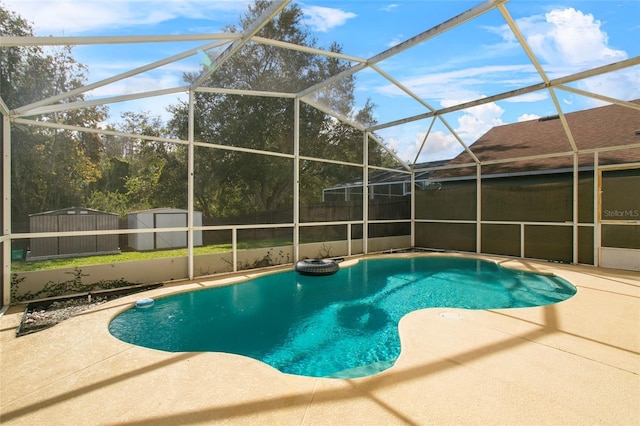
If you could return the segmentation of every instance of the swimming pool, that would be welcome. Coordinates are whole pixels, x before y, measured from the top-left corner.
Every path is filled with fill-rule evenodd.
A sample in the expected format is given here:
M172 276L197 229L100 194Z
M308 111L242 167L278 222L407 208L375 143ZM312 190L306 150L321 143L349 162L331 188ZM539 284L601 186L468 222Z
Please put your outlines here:
M428 256L363 260L330 276L307 276L288 271L266 275L237 284L177 294L157 299L152 307L141 309L129 309L116 316L109 325L110 333L123 341L150 348L174 352L227 352L255 358L287 373L307 376L352 378L375 374L392 366L400 353L398 322L406 313L423 308L440 307L475 309L515 308L547 305L568 299L576 293L576 287L559 277L506 269L493 262L467 258Z

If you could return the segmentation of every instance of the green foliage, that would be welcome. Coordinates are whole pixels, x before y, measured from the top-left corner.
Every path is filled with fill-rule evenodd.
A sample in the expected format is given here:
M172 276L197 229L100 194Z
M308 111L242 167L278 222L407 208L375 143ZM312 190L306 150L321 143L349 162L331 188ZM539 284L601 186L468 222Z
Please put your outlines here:
M127 214L131 211L131 206L127 195L119 192L101 191L93 191L89 197L87 203L89 205L98 210L119 214L120 218L125 218Z
M268 267L291 263L290 255L287 252L286 257L282 250L279 251L277 257L272 254L273 247L267 251L267 253L262 258L258 258L251 262L247 260L243 261L238 261L236 266L238 271ZM223 258L222 261L232 266L232 260Z
M44 211L56 208L82 205L89 192L89 185L100 178L99 164L102 147L101 138L92 134L24 125L12 126L11 140L12 144L11 156L12 212L13 217L25 217L31 213ZM15 108L70 91L83 85L86 79L86 68L73 59L70 47L44 50L38 47L1 47L0 64L0 92L8 108ZM93 128L106 119L106 107L91 107L63 112L50 113L36 118L45 121ZM0 36L32 36L33 32L28 22L13 13L0 8ZM66 98L65 103L83 100L83 94Z
M116 213L124 218L128 212L158 207L187 208L188 180L187 146L161 140L173 138L188 139L188 103L181 102L168 108L173 117L167 123L145 111L123 113L118 124L106 126L113 133L101 135L32 126L12 126L12 215L14 222L27 220L29 214L73 206L86 207ZM206 217L232 217L288 207L293 204L294 162L291 158L218 148L224 146L281 154L293 154L295 104L292 99L207 93L195 93L195 138L197 142L215 144L214 148L195 146L194 207ZM348 69L349 61L257 43L247 43L208 78L207 86L295 93ZM20 107L79 88L86 80L86 67L73 58L71 48L46 49L35 47L0 47L0 91L9 108ZM361 164L363 160L362 132L302 102L299 113L301 156L335 159ZM349 76L313 94L313 101L325 105L338 115L366 126L375 125L374 104L368 101L360 110L355 105L355 79ZM261 29L259 36L316 48L322 48L306 28L300 6L293 3ZM353 179L354 172L347 167L331 167L318 162L301 161L301 202L320 202L322 189L335 183ZM108 111L106 107L92 107L48 114L37 119L95 129L105 121ZM0 6L0 35L33 36L33 31L28 22ZM238 27L227 27L225 31L236 32L248 27L268 6L268 1L256 0L241 19ZM383 165L391 156L374 144L369 154L370 164ZM185 74L186 82L194 82L201 73ZM60 102L83 101L83 95L74 95ZM341 53L342 47L334 43L326 49Z
M242 152L198 147L195 158L195 207L207 216L227 216L272 210L292 205L293 199L293 160L270 156L249 154ZM205 93L195 93L195 141L227 146L235 146L276 153L293 153L294 118L294 103L292 99ZM347 61L250 42L214 72L204 84L208 86L241 89L278 91L293 93L318 83L351 67ZM362 132L304 104L300 109L300 145L304 156L339 159L359 164L363 163ZM349 76L331 85L314 95L314 101L326 105L337 114L366 125L376 124L373 112L375 106L369 101L360 111L355 108L355 79ZM303 22L303 13L298 5L290 5L260 30L260 36L317 48L317 42L306 29ZM322 189L344 176L324 172L322 167L303 169L311 162L306 162L301 172L311 174L302 184L309 182L311 186L301 188L301 193L314 193L317 202ZM188 135L188 104L183 102L168 108L173 115L167 126L173 135L186 140ZM240 22L243 30L264 11L270 2L256 0ZM185 74L187 82L194 83L201 73ZM333 43L328 49L333 52L341 52L341 46ZM372 156L382 157L388 154L377 148ZM238 32L241 28L229 27L227 31Z

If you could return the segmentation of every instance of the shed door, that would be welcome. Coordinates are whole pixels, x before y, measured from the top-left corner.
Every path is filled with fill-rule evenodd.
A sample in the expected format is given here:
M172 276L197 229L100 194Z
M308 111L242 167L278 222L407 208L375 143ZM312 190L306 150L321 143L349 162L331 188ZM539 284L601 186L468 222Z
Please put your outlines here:
M92 253L96 252L96 235L87 235L85 236L59 237L58 246L58 254L71 254ZM96 229L96 215L82 215L74 214L72 215L58 215L58 229L60 232L71 231L91 231Z
M600 266L627 270L640 271L640 165L633 168L601 168L599 172L599 204Z
M162 249L186 247L187 245L187 232L164 232L155 234L156 241L155 246L156 249ZM155 227L160 228L187 227L187 215L182 213L157 213L155 216Z

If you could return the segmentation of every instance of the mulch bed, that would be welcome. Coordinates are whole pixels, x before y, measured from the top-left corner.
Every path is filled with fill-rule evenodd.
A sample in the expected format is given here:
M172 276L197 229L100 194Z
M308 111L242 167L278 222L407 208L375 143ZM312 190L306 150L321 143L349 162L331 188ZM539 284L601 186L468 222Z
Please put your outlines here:
M37 332L51 327L64 320L114 299L160 287L163 284L151 284L149 285L141 285L115 289L95 291L78 295L74 295L61 297L44 299L32 302L27 305L20 324L16 332L17 337Z

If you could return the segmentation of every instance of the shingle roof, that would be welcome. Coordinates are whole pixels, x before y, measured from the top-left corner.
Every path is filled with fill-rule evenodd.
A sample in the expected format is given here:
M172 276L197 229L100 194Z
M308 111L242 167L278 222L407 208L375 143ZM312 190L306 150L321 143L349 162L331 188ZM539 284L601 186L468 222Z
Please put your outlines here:
M533 156L546 154L571 152L572 148L559 117L549 117L540 119L498 126L491 129L469 147L481 162ZM640 143L640 135L635 135L640 129L640 110L613 104L607 106L565 114L566 121L574 139L578 152L609 147L622 146ZM483 165L482 170L483 175L572 168L573 164L572 155L534 160L524 160L497 164ZM614 164L640 161L640 148L599 152L599 165ZM460 168L440 171L432 176L439 178L467 176L475 175L475 168ZM448 163L449 165L474 163L468 152L463 152ZM593 153L578 156L580 166L593 166ZM640 105L640 100L636 100L632 102Z

